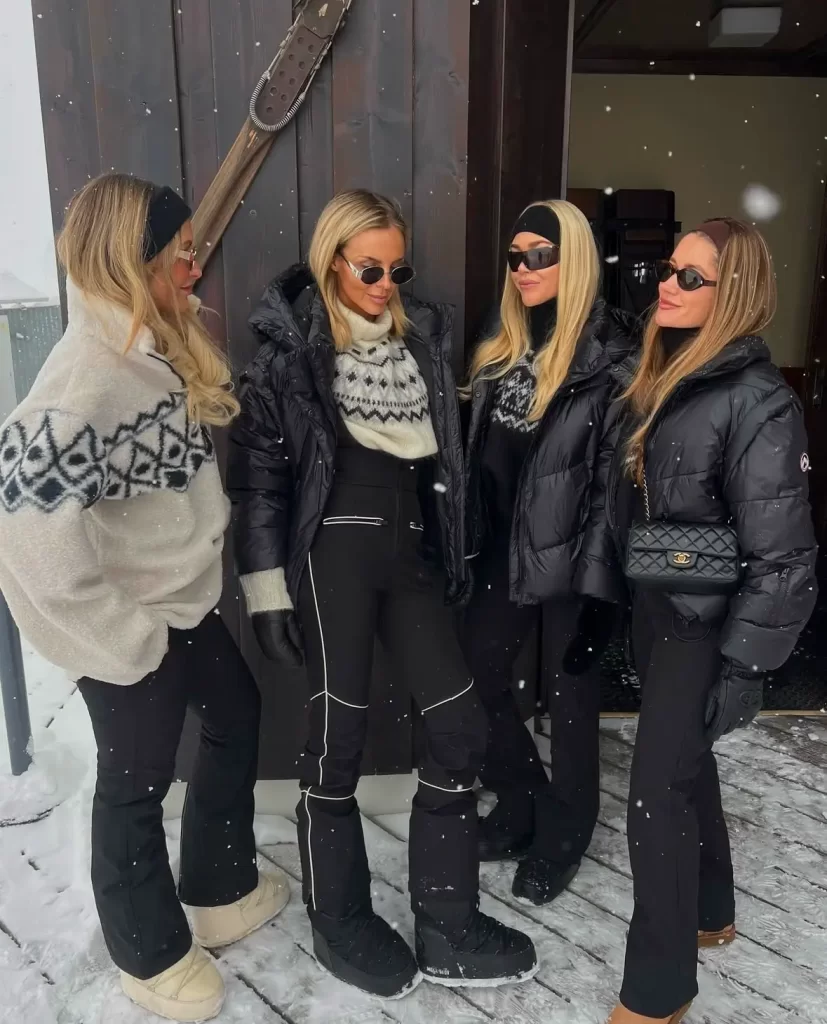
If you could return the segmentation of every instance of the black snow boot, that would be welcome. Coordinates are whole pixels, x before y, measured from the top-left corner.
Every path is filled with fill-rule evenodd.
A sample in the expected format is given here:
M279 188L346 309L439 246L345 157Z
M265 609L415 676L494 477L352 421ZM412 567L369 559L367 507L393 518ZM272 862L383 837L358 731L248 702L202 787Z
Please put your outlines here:
M400 998L415 988L421 979L416 961L407 943L388 923L370 910L356 912L345 918L337 919L316 911L309 910L313 930L314 952L319 963L340 980L371 994L390 999Z
M491 862L519 858L528 850L534 838L533 811L533 797L527 793L515 798L510 796L501 798L488 816L480 818L478 828L478 842L479 858L481 862Z
M513 883L512 892L515 897L526 900L537 906L542 906L550 903L566 889L576 875L580 867L580 861L567 866L562 866L558 863L546 859L529 856L522 860L517 869Z
M490 987L529 980L538 970L536 951L530 938L475 909L464 915L467 919L463 928L456 930L447 925L455 917L458 908L431 905L426 913L420 911L416 917L416 955L423 977L428 981L449 987Z

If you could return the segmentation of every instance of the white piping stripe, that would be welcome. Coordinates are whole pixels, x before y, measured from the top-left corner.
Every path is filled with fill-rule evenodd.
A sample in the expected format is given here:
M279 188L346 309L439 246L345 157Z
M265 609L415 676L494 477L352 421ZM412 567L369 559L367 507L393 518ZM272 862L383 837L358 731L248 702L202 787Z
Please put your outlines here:
M472 689L474 684L473 679L470 684L465 689L453 696L438 702L426 708L422 709L423 714L445 704L457 699Z
M473 787L469 787L465 788L461 787L457 787L452 789L435 785L430 783L419 777L418 782L422 785L438 790L449 793L456 793L473 792Z
M308 823L308 854L310 873L310 887L311 891L310 896L313 902L314 910L316 905L315 896L315 879L311 841L312 824L309 811L308 798L308 794L305 790L305 807Z
M333 693L329 694L329 698L345 706L356 709L363 709L361 710L369 709L370 705L360 705L352 704L341 699L337 697Z
M319 786L323 786L323 762L328 752L329 704L328 681L328 673L325 644L317 594L312 564L312 558L308 554L308 563L311 585L319 630L322 655L325 705L324 751L319 760ZM315 886L315 875L313 862L311 836L312 827L310 818L308 793L305 793L305 807L308 818L308 855L311 878L311 898L316 909Z
M320 691L320 692L312 696L310 699L311 702L315 700L319 697L325 695L325 691Z
M311 797L315 799L319 799L331 801L346 801L355 798L355 793L345 797L335 797L312 794L309 790L300 790L307 797Z

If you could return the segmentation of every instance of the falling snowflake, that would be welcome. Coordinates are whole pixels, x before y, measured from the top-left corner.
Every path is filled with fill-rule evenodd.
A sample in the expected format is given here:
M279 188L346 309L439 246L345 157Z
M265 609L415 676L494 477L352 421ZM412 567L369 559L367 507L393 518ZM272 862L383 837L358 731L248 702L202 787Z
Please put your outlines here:
M744 209L749 216L757 221L770 221L780 212L782 205L780 197L765 186L758 184L751 184L743 192L741 201Z

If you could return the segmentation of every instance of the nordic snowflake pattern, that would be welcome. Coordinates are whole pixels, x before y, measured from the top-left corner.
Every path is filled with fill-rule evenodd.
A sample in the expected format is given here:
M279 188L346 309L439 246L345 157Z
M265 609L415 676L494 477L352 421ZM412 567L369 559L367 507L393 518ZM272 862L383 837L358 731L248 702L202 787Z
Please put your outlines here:
M9 423L0 437L0 503L10 513L31 505L50 513L69 500L77 500L86 508L101 499L125 499L160 490L184 491L204 462L215 458L209 430L189 419L184 394L170 394L150 412L143 412L131 422L120 424L112 436L101 436L88 424L81 424L57 410L44 411L33 423L30 418Z
M533 361L527 356L522 356L513 368L502 380L497 388L492 419L510 429L522 433L532 433L537 430L538 423L527 419L534 397L536 385L536 376Z

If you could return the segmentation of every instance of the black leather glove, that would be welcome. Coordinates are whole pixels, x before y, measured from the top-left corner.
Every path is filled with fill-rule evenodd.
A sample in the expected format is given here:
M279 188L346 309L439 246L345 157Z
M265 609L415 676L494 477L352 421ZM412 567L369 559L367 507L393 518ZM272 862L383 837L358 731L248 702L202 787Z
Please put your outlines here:
M584 674L600 659L611 641L614 631L616 607L609 603L586 597L579 617L577 633L569 645L563 657L562 668L568 675L577 676Z
M763 673L750 671L734 662L726 661L723 666L719 680L713 687L708 697L705 720L709 740L712 744L722 736L751 723L761 709L763 701Z
M257 613L252 616L253 629L262 651L269 660L289 667L301 667L304 662L301 630L293 610L279 610Z

